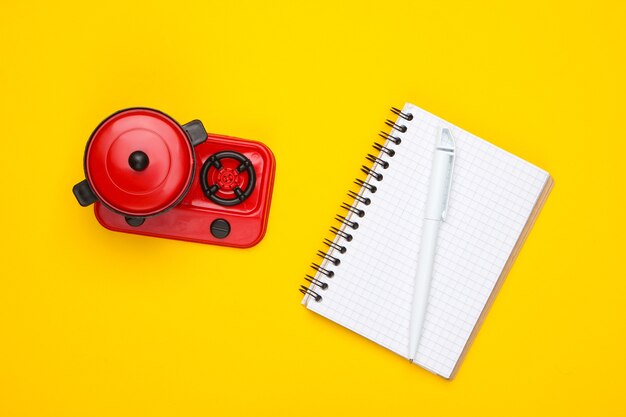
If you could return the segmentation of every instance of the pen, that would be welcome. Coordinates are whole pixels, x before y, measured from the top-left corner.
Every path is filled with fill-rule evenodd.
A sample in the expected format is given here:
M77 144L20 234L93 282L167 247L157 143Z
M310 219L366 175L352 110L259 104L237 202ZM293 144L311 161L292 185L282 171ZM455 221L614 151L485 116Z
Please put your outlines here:
M410 321L409 361L413 362L417 354L417 350L422 332L424 318L426 311L439 230L441 224L446 218L452 179L455 155L455 143L450 130L442 127L438 142L435 149L423 222L421 242L419 251Z

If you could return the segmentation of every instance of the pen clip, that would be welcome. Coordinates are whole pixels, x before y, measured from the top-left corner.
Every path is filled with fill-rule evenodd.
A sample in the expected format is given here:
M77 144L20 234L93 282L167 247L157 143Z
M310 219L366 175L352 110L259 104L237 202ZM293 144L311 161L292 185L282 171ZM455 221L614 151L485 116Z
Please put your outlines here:
M440 134L440 139L438 149L447 152L451 158L450 163L450 167L448 173L448 177L446 182L445 199L441 215L442 221L445 221L447 215L451 190L454 166L455 163L456 151L455 141L449 128L442 128Z

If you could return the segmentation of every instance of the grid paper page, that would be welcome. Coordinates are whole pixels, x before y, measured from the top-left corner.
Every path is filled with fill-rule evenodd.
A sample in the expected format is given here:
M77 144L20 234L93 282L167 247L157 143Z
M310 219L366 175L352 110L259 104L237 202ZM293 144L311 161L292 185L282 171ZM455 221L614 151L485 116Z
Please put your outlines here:
M428 306L416 362L420 366L444 377L450 376L479 317L514 247L549 176L546 172L499 148L411 104L406 104L403 111L414 116L410 123L399 117L397 123L408 127L404 134L394 130L392 134L403 139L399 146L387 141L386 146L397 151L392 158L382 153L378 156L390 163L388 170L377 166L375 170L384 175L381 183L370 177L368 181L379 188L374 194L362 188L361 193L372 200L369 207L355 201L354 206L365 211L365 217L350 216L350 220L359 222L359 229L343 228L354 237L350 243L337 236L335 242L347 248L345 255L333 250L329 253L342 261L337 267L326 261L322 266L335 272L331 279L317 272L316 278L329 284L325 291L313 286L322 297L320 303L307 296L304 301L308 308L362 335L404 357L408 357L409 326L413 286L419 248L424 208L435 144L441 127L450 127L456 142L456 158L448 214L440 229Z

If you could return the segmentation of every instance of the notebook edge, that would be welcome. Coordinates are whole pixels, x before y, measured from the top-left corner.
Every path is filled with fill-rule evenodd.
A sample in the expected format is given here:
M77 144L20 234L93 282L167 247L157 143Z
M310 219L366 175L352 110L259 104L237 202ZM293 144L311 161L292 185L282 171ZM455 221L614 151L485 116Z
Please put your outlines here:
M518 239L487 301L484 306L478 319L452 371L448 377L441 376L450 381L456 377L460 367L464 360L486 317L498 294L515 261L546 202L548 197L552 190L554 185L554 180L552 176L546 172L547 177L544 186Z

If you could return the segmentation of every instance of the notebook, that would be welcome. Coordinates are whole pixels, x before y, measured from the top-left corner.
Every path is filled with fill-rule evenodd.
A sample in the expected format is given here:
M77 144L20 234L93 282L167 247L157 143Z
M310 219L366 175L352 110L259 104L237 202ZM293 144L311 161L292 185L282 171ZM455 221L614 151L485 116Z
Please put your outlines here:
M409 326L413 289L420 243L420 235L433 154L438 133L444 126L451 130L456 142L456 159L446 221L441 226L437 243L429 300L415 364L448 379L452 379L524 241L553 184L547 172L408 102L402 110L394 109L395 117L387 121L390 133L380 132L383 140L373 144L375 152L367 156L368 164L361 168L366 177L355 180L356 188L349 191L350 200L343 203L329 234L305 278L308 285L299 288L304 294L303 304L309 309L359 334L405 358L409 355Z

